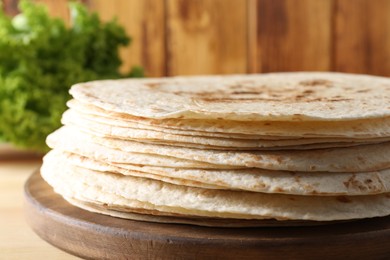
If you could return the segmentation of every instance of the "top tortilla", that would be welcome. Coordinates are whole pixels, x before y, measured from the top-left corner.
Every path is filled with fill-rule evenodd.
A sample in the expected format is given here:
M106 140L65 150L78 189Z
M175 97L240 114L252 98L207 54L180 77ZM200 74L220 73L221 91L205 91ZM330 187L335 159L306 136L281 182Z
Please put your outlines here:
M110 111L148 118L217 119L247 121L260 121L264 120L273 121L339 121L386 117L390 117L390 79L381 77L335 73L315 73L301 72L299 73L277 73L253 75L186 77L151 79L133 79L97 81L77 84L72 87L70 92L75 99Z

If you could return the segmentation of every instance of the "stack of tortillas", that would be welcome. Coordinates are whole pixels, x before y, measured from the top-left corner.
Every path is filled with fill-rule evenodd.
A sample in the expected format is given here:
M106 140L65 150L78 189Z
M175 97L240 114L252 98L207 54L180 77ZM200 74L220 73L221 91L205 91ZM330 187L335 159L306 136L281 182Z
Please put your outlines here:
M70 203L88 210L119 217L151 221L220 226L238 226L295 223L318 223L376 217L390 215L390 79L378 77L332 73L277 73L256 75L164 78L158 79L118 80L99 81L77 84L70 91L74 99L68 103L69 109L63 116L63 127L49 136L47 142L53 150L46 155L41 172L45 180Z

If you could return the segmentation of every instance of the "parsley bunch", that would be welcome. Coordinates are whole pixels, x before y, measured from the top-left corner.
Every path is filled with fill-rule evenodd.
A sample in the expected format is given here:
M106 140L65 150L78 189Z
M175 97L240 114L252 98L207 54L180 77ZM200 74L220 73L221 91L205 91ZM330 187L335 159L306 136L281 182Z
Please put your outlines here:
M13 18L6 16L2 10L0 1L0 140L10 142L18 146L41 151L46 151L45 139L48 134L60 126L61 115L66 109L66 101L70 98L68 92L70 86L78 82L107 78L142 76L143 72L141 68L135 67L128 75L121 75L118 71L121 61L118 54L118 47L128 45L130 41L124 30L115 20L105 23L101 21L96 13L89 13L81 3L70 3L71 27L67 28L62 20L50 17L45 7L28 1L21 1L20 7L21 13Z

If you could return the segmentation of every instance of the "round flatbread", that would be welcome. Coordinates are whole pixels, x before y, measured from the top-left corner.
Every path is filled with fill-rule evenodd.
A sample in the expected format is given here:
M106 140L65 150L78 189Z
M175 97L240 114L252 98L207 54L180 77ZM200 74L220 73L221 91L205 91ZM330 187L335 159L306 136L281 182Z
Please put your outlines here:
M333 148L313 150L293 150L271 151L228 151L212 150L188 148L154 144L149 144L133 141L95 136L88 133L84 133L78 129L65 126L50 135L47 140L49 146L71 152L80 153L76 151L82 150L91 154L101 151L102 155L98 158L108 156L104 154L105 149L110 149L108 154L115 153L124 158L129 154L135 153L149 156L152 163L143 163L149 165L153 165L153 157L161 158L161 156L170 158L189 161L196 165L196 163L218 165L222 168L237 167L258 168L270 170L296 171L307 172L367 172L380 170L390 168L390 142L377 144L356 146L344 148ZM101 146L99 150L96 149L97 146ZM167 166L161 164L158 166ZM98 159L96 156L92 158Z
M74 98L82 102L100 107L107 110L141 117L152 118L220 119L227 120L252 121L270 120L279 121L301 121L305 120L334 121L340 121L384 117L390 117L390 96L382 94L390 91L390 79L382 77L336 73L306 73L282 73L251 75L184 77L155 79L119 80L88 82L74 85L70 91Z
M44 163L41 170L42 177L53 187L55 191L65 197L78 198L90 201L94 201L104 204L158 211L190 216L242 219L264 219L328 221L354 219L384 216L390 214L390 197L388 193L379 195L361 196L302 196L271 194L238 191L215 190L196 188L171 184L149 179L126 176L105 172L95 171L73 166L63 161L49 160Z
M257 192L282 194L324 196L347 195L365 195L385 193L390 192L390 169L373 172L351 173L318 173L296 172L271 171L259 169L237 169L233 170L225 169L221 170L205 169L160 167L156 166L137 165L129 163L115 163L104 161L99 161L86 157L66 152L53 150L45 156L45 160L60 160L79 167L105 172L111 172L130 176L139 177L157 180L178 185L209 189L242 190Z
M195 133L187 133L175 134L169 129L145 129L134 126L127 126L119 125L116 120L104 119L90 116L86 116L71 110L67 110L62 117L62 123L65 125L73 126L96 135L104 136L129 140L136 140L151 143L171 145L194 148L232 150L260 150L271 149L275 150L288 149L310 149L336 147L345 147L371 143L378 143L390 140L390 138L360 139L342 138L308 138L286 139L277 140L263 139L254 139L226 138L198 135Z
M221 118L216 120L210 119L179 119L175 118L161 119L153 119L133 116L128 114L109 111L93 105L84 104L77 100L71 100L67 104L79 113L103 116L110 119L118 120L123 124L128 124L137 125L137 128L144 128L157 130L166 129L172 130L177 134L192 133L199 135L230 138L253 139L269 139L274 140L298 138L347 138L362 139L388 137L390 136L390 117L373 118L342 121L272 121L266 120L245 122L234 120L224 120Z

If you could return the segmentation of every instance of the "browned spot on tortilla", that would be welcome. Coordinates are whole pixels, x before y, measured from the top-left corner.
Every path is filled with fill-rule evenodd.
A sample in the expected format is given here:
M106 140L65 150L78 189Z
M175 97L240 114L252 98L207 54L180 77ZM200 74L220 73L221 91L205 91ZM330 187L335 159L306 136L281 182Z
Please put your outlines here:
M351 183L351 179L350 181L351 178L346 181L344 182L343 183L346 188L349 188Z
M95 96L87 92L88 93L84 93L85 96L88 97L95 98Z
M346 188L350 188L357 189L361 191L366 191L369 187L360 181L356 179L356 175L354 173L347 181L343 182L343 183Z
M283 160L281 156L274 156L274 158L278 163L282 163Z
M343 101L348 101L352 99L346 98L340 98L342 97L338 98L333 97L333 98L328 99L328 101L334 102Z
M306 184L302 187L304 188L306 192L310 193L314 191L315 190L313 186L308 184Z
M364 183L369 184L371 184L373 181L370 179L366 179L364 182Z
M161 112L166 111L162 109L157 107L151 107L150 110L156 112Z
M299 82L300 85L307 86L323 86L330 87L332 84L332 82L328 80L320 79L314 79L312 80L307 80Z
M350 203L353 201L348 198L349 197L343 196L338 196L337 195L336 200L343 203Z
M278 187L279 188L275 188L275 192L277 193L281 193L286 191L282 188Z
M366 162L365 158L361 156L357 156L357 158L359 162L360 163L361 163L365 164Z
M232 92L231 93L231 94L238 95L256 95L262 93L258 91L234 91Z
M303 93L304 94L310 94L314 93L314 91L309 89L308 90L304 90Z
M161 86L161 83L160 83L154 82L156 83L147 83L144 85L150 88L155 88Z
M220 180L216 180L214 184L217 185L222 186L224 186L229 185L225 182Z
M299 94L294 97L297 99L301 99L306 97L307 96L303 94Z
M238 98L215 98L209 97L211 98L202 98L203 101L210 102L228 102L233 103L239 101L237 102L248 101L256 101L260 100L267 101L279 101L279 99L273 98L259 98L261 97L245 98L240 97Z
M317 98L309 99L305 100L305 102L315 102L322 101L326 100L326 99L318 97Z

